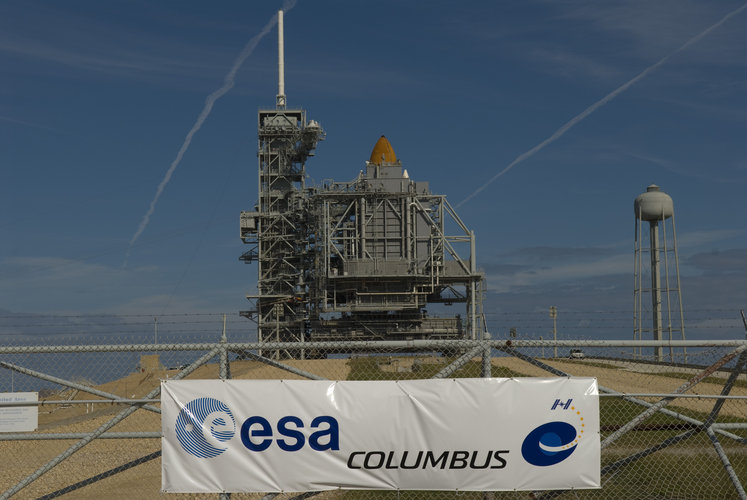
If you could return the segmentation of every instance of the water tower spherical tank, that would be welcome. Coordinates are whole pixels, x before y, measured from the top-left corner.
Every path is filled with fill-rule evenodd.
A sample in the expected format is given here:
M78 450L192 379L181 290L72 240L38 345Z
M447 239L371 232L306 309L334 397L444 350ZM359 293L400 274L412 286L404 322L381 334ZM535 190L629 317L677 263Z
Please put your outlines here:
M659 186L653 184L647 187L647 192L643 193L636 198L634 204L635 215L642 220L647 221L655 221L664 220L673 216L673 202L671 197L660 190Z

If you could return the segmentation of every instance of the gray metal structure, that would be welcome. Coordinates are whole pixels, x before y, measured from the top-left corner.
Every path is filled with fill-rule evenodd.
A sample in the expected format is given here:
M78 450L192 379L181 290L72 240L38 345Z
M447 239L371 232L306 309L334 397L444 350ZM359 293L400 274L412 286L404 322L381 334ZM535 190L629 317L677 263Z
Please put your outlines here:
M305 161L325 134L315 121L307 121L305 110L289 109L279 106L273 110L260 110L258 116L259 198L256 211L240 213L241 239L253 247L240 257L247 263L256 261L258 265L258 295L248 297L256 306L249 314L257 320L260 339L299 341L305 340L307 301L303 278L310 259L308 214L305 187Z
M252 247L240 257L247 263L258 262L258 294L247 296L255 307L242 313L258 322L258 341L352 340L482 338L485 326L482 310L483 274L477 271L474 233L465 226L444 196L431 193L426 182L413 182L383 135L361 174L353 181L306 188L306 162L325 133L316 121L308 120L303 109L287 109L283 78L282 16L279 20L279 90L275 108L258 111L258 200L255 210L240 213L240 238ZM461 303L466 305L464 315L437 316L427 313L427 305ZM275 351L275 357L291 356ZM318 354L302 352L303 357Z
M672 340L674 334L679 333L681 340L685 339L684 322L680 284L677 246L673 202L671 197L660 190L659 186L653 184L647 187L647 191L636 198L634 204L635 217L634 286L634 338L641 340L644 333L650 333L655 341ZM662 347L656 347L654 351L654 358L660 362L664 358ZM642 230L643 222L648 222L648 234ZM673 350L670 346L669 353L670 362L674 360ZM686 349L683 353L686 361ZM646 295L651 296L644 301ZM647 252L648 258L643 257Z

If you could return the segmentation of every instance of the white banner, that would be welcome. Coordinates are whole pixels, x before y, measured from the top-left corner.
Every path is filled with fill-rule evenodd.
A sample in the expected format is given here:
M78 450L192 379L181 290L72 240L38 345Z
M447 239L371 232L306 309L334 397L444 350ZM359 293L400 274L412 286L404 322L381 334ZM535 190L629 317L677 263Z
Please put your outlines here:
M500 378L397 381L203 380L162 382L162 489L166 492L302 492L334 489L431 490L532 490L600 487L600 452L598 394L596 378Z

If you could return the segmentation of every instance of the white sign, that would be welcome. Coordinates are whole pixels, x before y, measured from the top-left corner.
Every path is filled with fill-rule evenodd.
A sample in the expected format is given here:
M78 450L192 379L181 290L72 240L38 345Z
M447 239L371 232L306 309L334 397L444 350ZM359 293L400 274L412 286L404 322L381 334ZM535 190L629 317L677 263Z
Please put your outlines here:
M28 432L36 430L38 426L38 406L4 406L4 403L38 402L38 392L12 392L10 393L0 393L0 432Z
M166 492L298 492L336 489L419 490L532 490L600 487L600 454L598 392L596 378L501 378L395 381L348 381L226 380L162 381L162 489Z

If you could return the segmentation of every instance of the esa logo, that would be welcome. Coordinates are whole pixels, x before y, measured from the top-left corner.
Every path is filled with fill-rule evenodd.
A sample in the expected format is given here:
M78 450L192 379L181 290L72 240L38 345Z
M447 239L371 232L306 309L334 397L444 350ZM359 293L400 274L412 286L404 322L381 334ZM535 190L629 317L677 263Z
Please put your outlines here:
M243 421L239 431L241 441L245 448L254 452L263 452L275 443L281 450L291 452L298 451L307 444L314 451L339 450L339 424L332 416L319 416L313 419L309 426L311 433L303 433L304 423L298 416L287 416L280 418L274 426L263 416L251 416ZM175 427L177 439L185 451L199 458L213 458L223 453L227 448L227 444L236 434L236 420L226 404L216 399L204 397L192 401L182 408L177 418Z
M175 428L177 439L186 452L200 458L211 458L222 454L228 447L224 444L234 436L236 428L235 420L230 410L225 403L213 398L204 397L192 401L182 408L177 418Z
M242 442L247 449L257 452L264 451L272 445L274 433L270 422L262 416L252 416L244 421L241 427L240 435ZM310 428L317 429L309 435L308 442L310 448L316 451L333 450L339 450L339 426L337 420L330 416L318 416L311 421ZM291 452L299 450L304 447L306 440L304 433L298 429L304 428L304 422L297 416L285 416L278 420L276 427L277 432L281 437L276 440L277 446L282 450Z
M529 463L536 466L549 466L557 464L569 457L576 449L579 441L583 436L585 424L581 412L572 405L572 398L565 402L556 399L550 409L570 412L564 416L570 415L572 420L576 420L580 429L565 421L554 421L539 426L530 432L522 443L521 452L524 459Z

